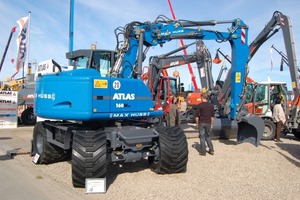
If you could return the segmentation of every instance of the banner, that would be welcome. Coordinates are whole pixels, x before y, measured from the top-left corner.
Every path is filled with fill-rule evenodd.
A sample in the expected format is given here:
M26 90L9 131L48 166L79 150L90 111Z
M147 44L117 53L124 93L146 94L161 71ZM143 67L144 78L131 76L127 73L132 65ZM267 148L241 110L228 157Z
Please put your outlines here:
M27 40L29 32L28 27L28 18L30 17L26 16L28 17L24 17L18 20L17 21L17 22L19 26L19 33L17 39L17 51L18 49L17 57L16 68L17 72L19 71L21 67L23 67L24 64L26 60L27 46Z
M0 129L5 128L17 128L18 122L18 114L17 116L18 108L18 92L14 91L1 91L0 89Z

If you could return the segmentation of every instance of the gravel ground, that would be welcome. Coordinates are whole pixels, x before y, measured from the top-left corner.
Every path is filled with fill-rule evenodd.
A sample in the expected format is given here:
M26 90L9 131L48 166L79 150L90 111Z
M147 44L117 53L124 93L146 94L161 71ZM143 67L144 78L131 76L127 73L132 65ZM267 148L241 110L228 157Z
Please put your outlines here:
M215 151L215 155L198 156L199 142L198 138L192 138L188 139L189 152L189 159L186 173L166 175L158 175L154 173L148 168L147 161L142 161L135 163L128 163L121 166L112 164L108 166L107 181L107 192L104 194L85 194L85 188L73 188L71 178L71 166L69 162L64 162L48 165L34 165L28 155L19 155L15 157L23 166L28 168L37 179L43 178L64 191L74 194L75 199L105 199L109 200L136 199L162 199L166 200L171 199L187 199L191 200L208 199L212 200L217 199L282 199L299 199L300 185L300 142L291 136L283 138L284 143L276 143L273 141L262 141L260 146L256 147L249 143L236 144L235 140L213 140Z

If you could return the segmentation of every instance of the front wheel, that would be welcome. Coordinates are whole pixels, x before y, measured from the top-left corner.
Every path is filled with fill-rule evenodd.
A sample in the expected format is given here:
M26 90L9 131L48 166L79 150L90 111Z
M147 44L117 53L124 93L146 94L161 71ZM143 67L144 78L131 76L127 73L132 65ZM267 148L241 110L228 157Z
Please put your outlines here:
M72 157L71 161L72 167L72 179L74 187L85 187L85 178L105 178L106 174L106 168L107 162L106 153L107 149L106 144L106 133L103 131L79 131L74 134L73 138L72 151Z
M188 147L186 137L183 131L180 127L167 127L159 126L161 127L156 127L156 131L159 133L158 150L157 156L153 157L149 157L150 169L155 172L159 174L165 174L178 173L185 172L186 170L188 159Z
M264 140L271 140L275 138L276 131L276 127L273 121L266 119L264 121L264 132L261 139Z

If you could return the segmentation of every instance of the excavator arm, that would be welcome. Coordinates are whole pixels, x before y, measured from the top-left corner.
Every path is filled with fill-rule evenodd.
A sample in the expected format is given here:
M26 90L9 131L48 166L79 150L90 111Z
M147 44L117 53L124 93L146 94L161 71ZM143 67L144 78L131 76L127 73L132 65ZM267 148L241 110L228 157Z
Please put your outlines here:
M152 83L151 87L155 89L158 85L159 79L161 75L168 76L166 70L170 68L187 64L192 63L197 63L197 66L199 73L200 80L202 88L211 89L213 88L213 81L211 65L211 57L209 52L207 48L206 49L202 40L195 40L197 41L189 45L196 44L196 49L195 53L187 55L183 55L169 56L183 49L179 48L169 53L158 56L153 56L149 59L151 83Z
M271 19L264 28L257 36L249 46L250 54L251 58L253 57L262 44L275 34L285 25L284 18L285 17L281 12L277 11L275 11Z
M16 30L16 27L13 27L10 33L10 35L8 41L6 45L6 47L4 51L3 56L1 60L0 67L0 71L1 73L2 66L3 66L6 55L8 49L13 35Z
M241 100L240 95L242 92L245 76L245 70L248 60L249 51L247 43L248 37L248 27L241 19L237 19L225 21L194 21L180 20L176 21L168 19L163 19L159 18L153 23L147 22L143 23L137 22L133 22L125 26L122 33L118 33L117 35L123 35L124 39L122 44L118 42L117 49L118 53L118 58L115 65L110 72L113 77L140 78L142 74L142 63L145 57L143 47L149 47L158 45L163 46L164 43L177 39L185 39L214 40L218 42L229 42L232 48L232 56L233 60L232 65L232 76L231 80L232 84L230 108L230 118L234 119L237 112L237 106ZM227 32L223 32L215 30L206 30L201 27L208 26L215 26L219 24L231 24L231 26ZM118 38L117 41L121 41Z
M281 29L282 29L283 37L287 55L287 58L288 64L290 68L290 73L292 84L292 86L295 96L298 96L300 93L299 87L300 89L299 80L299 76L297 64L296 59L296 55L295 51L293 33L292 28L292 24L290 18L287 16L278 11L275 11L273 15L273 16L269 22L256 38L249 46L250 53L251 59L255 54L261 45Z

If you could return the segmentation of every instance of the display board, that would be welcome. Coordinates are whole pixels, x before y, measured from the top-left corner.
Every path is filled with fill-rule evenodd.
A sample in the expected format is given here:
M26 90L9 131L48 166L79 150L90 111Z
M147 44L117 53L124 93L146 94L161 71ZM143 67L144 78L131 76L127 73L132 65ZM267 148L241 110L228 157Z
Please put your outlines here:
M17 116L18 108L18 92L16 91L0 91L0 128L17 128L18 120L18 114Z

